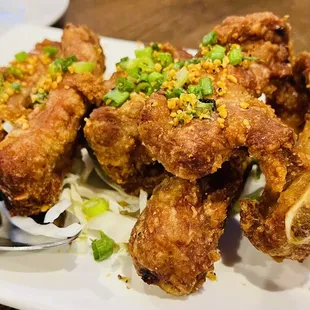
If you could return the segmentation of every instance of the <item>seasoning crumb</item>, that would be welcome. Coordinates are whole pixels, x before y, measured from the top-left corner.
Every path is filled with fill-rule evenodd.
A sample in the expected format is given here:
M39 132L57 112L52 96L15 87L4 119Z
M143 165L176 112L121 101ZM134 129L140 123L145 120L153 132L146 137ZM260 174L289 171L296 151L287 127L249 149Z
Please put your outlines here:
M119 280L123 281L124 283L128 283L132 280L128 277L123 276L119 274L117 275L119 276L117 276Z
M248 120L246 118L245 120L244 118L243 123L246 127L250 127L250 124Z
M245 109L249 108L249 103L245 102L241 102L239 106L243 109Z
M217 279L216 273L212 272L214 271L209 271L207 274L207 278L211 281L216 281Z
M106 276L108 279L111 275L111 273L107 273Z

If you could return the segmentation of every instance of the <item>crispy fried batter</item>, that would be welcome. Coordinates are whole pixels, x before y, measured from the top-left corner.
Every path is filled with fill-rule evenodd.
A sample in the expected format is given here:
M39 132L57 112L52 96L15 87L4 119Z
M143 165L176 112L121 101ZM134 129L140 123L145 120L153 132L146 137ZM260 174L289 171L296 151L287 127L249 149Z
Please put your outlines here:
M43 42L36 44L35 49L28 54L28 58L32 61L29 64L34 71L24 72L22 77L18 79L22 86L21 91L10 96L7 102L0 104L0 119L3 121L9 121L13 123L22 116L26 117L31 112L33 107L30 96L33 88L34 88L38 81L46 72L48 67L49 61L46 62L46 60L43 54L43 49L48 46L52 46L60 50L60 43L48 40L44 40ZM3 74L4 78L9 80L13 78L10 76L8 68L0 68L0 75ZM12 66L14 66L16 62L12 62ZM59 53L56 55L59 56Z
M67 24L65 27L62 38L62 47L64 55L70 56L75 55L79 61L87 61L95 63L94 75L101 76L105 70L105 58L102 49L100 45L99 37L89 30L88 26L75 26L71 24Z
M11 215L31 215L45 211L58 200L64 175L70 168L74 144L86 110L86 106L80 93L64 84L65 82L49 93L46 103L39 105L29 116L29 122L25 120L21 129L14 129L0 144L0 189L5 195ZM103 55L99 56L99 51L102 51L95 36L85 27L75 27L71 25L64 29L62 44L63 57L68 57L77 53L78 60L85 61L91 60L96 61L96 74L102 75L103 65Z
M274 87L270 83L271 79L281 78L292 75L292 68L290 63L291 57L291 50L290 35L291 27L285 18L280 18L269 12L251 14L244 16L231 16L225 19L222 24L215 27L214 29L217 33L218 43L222 45L229 46L232 44L239 44L246 56L257 57L261 60L257 62L249 62L248 68L231 66L229 67L230 73L236 76L239 82L249 90L254 91L258 94L263 92L269 95L274 91Z
M87 120L84 129L84 133L89 145L93 150L99 162L107 174L115 181L130 191L136 192L141 187L150 192L164 178L163 170L151 157L145 147L141 144L139 136L137 122L139 121L145 98L136 96L136 98L129 101L118 109L111 107L102 107L93 111Z
M139 94L133 93L130 100L125 103L119 108L106 106L93 111L87 120L84 129L84 134L89 145L93 150L96 157L106 173L116 182L121 185L128 192L134 194L138 194L141 188L151 193L156 185L160 183L166 175L166 173L163 168L156 160L152 158L147 150L141 142L138 130L138 126L141 116L141 112L146 98ZM161 51L170 52L175 59L188 59L193 57L184 50L175 48L170 43L160 44ZM123 71L118 71L113 74L109 80L104 81L104 86L101 88L104 94L116 87L116 82L118 78L127 76L127 73Z
M227 113L222 129L218 120L221 113L213 113L211 119L194 119L187 124L175 126L170 122L170 113L165 96L159 93L153 95L147 102L143 110L139 132L144 145L148 148L154 158L164 165L166 170L182 178L194 180L214 172L221 167L222 163L229 159L234 150L242 146L247 146L250 154L259 160L261 168L266 176L267 184L276 191L280 191L283 187L289 162L288 156L295 142L293 132L279 121L275 116L271 108L251 96L239 85L227 82L228 91L225 95L217 99L217 107L224 106ZM243 102L249 103L247 109L241 107Z
M298 133L303 129L304 123L304 116L309 108L310 96L309 88L310 78L310 53L303 52L297 57L293 67L293 75L285 79L273 81L277 88L277 90L268 98L268 103L272 105L283 122L291 127Z
M239 154L230 163L226 163L224 168L220 171L217 180L216 175L202 181L192 182L175 177L170 177L164 180L160 185L155 188L153 195L132 231L129 246L129 250L138 273L146 283L158 285L168 293L175 295L186 295L198 290L203 284L208 274L214 270L214 264L220 257L217 248L219 238L223 232L223 223L226 218L227 208L241 182L244 171L247 164L243 153ZM220 184L216 183L220 178Z
M24 130L18 129L9 134L6 138L0 145L0 169L1 173L0 184L1 191L6 195L10 208L11 215L25 215L36 214L42 211L42 208L48 209L48 206L57 202L61 188L63 177L70 167L71 150L77 134L81 119L85 112L85 106L82 100L73 90L57 89L50 94L49 99L45 107L40 110L33 119L29 120L28 128Z

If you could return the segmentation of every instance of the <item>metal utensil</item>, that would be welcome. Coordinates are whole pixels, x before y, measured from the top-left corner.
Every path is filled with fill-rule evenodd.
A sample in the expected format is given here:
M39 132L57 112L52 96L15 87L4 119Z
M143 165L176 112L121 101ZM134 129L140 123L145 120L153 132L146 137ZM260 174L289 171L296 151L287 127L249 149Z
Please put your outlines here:
M74 236L69 238L61 239L52 238L43 236L38 236L32 235L22 230L11 224L5 214L0 209L0 251L25 251L40 250L60 246L70 243L74 240L79 236L80 232ZM63 215L64 219L62 222L61 227L66 227L74 223L79 223L79 221L75 215L69 212L65 211ZM24 240L21 242L17 241L19 240Z

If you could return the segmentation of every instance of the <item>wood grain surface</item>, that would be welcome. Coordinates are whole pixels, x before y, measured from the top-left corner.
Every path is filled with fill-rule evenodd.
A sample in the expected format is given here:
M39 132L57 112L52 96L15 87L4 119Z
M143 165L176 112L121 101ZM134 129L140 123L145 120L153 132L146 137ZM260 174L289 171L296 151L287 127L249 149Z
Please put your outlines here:
M178 46L196 48L204 34L208 32L212 27L219 23L228 15L241 15L253 12L264 11L271 11L281 16L290 15L289 20L293 28L293 36L295 51L310 50L310 0L259 0L255 1L243 0L218 0L214 1L192 0L71 0L69 8L64 17L56 25L61 26L68 22L87 25L99 34L107 36L131 40L140 40L144 42L156 41L160 42L169 41ZM6 310L11 309L0 305L0 310Z
M87 0L71 0L69 8L62 22L82 23L87 24L95 31L102 35L132 40L140 40L144 42L155 41L169 41L174 44L183 47L196 48L202 37L214 26L219 23L228 15L241 15L253 12L264 11L271 11L281 16L289 15L293 30L294 44L296 51L310 49L310 0L258 0L254 1L244 0L219 0L213 1L205 0Z

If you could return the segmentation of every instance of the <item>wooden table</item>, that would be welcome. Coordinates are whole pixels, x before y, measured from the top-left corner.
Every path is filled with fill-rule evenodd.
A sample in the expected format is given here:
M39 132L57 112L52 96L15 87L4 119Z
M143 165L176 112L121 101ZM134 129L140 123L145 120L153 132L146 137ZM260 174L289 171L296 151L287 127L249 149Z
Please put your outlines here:
M258 1L240 0L219 0L213 1L191 0L72 0L68 10L57 26L61 26L68 22L88 25L99 34L107 36L131 40L140 40L145 42L156 41L160 42L169 41L178 46L197 48L202 37L214 26L219 23L228 15L241 15L252 12L265 11L269 10L281 16L289 15L293 30L294 47L296 51L310 49L310 21L309 14L310 4L309 0L262 0ZM0 310L8 310L9 308L0 305Z
M154 41L169 41L176 45L196 49L202 37L214 26L219 23L228 15L241 15L252 12L271 11L281 16L289 15L293 30L294 45L296 50L300 51L308 48L310 51L310 20L309 16L310 0L262 0L258 1L240 0L140 0L72 0L63 21L82 24L86 24L102 35L132 40L140 40L145 42Z

